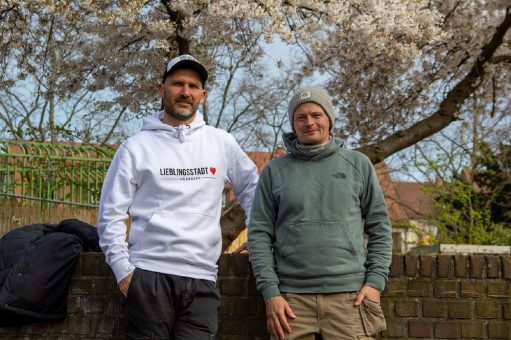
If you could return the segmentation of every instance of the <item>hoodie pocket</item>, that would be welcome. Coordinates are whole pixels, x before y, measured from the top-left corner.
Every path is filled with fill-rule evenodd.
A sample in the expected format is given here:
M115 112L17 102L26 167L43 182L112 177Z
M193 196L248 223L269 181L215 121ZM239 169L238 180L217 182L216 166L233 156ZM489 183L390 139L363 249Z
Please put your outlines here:
M159 258L172 257L176 257L192 264L197 263L216 261L221 251L221 231L219 225L214 218L208 215L199 213L177 212L155 212L150 219L143 234L143 240L141 249L149 256Z
M307 221L291 224L281 230L280 234L282 242L276 244L276 250L277 260L286 267L293 271L294 275L303 270L305 275L312 265L319 274L356 272L358 269L358 255L344 221Z

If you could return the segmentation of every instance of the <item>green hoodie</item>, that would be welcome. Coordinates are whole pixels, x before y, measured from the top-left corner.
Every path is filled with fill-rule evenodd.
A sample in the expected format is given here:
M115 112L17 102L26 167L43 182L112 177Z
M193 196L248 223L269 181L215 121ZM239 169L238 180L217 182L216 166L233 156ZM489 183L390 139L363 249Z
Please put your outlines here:
M293 147L294 133L283 135L289 155L272 161L264 169L260 176L252 209L248 237L250 255L258 289L262 292L265 301L283 292L302 293L324 293L357 291L366 284L380 290L384 289L391 261L392 242L391 231L386 204L373 166L368 158L361 153L344 148L342 140L334 139L316 156L308 156ZM367 249L364 245L364 231L368 236Z

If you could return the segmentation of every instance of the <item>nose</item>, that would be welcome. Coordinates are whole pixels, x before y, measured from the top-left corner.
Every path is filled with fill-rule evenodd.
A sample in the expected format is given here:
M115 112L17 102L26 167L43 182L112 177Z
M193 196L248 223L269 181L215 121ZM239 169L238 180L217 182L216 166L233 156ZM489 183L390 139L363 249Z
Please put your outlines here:
M307 117L306 115L306 119L305 122L307 126L315 124L314 123L314 121L312 117L308 115Z
M181 93L179 93L183 96L188 97L190 96L190 87L186 84L181 87Z

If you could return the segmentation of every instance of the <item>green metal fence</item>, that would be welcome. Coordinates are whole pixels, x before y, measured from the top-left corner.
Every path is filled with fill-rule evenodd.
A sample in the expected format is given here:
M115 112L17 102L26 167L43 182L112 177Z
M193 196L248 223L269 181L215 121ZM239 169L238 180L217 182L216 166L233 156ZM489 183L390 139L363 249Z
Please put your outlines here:
M24 204L37 205L49 207L53 204L58 204L89 207L98 207L100 192L103 180L115 150L110 147L101 147L89 145L60 144L19 141L0 140L0 197L21 199Z

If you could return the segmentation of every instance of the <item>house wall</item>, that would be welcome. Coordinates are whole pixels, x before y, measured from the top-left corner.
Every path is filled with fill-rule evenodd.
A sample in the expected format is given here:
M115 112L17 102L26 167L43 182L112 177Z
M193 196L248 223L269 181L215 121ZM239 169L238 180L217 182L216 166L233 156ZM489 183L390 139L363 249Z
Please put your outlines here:
M388 329L380 334L380 339L511 339L511 256L466 256L444 255L434 256L394 255L392 262L389 281L383 295L382 306L388 322ZM67 318L59 322L34 324L15 327L0 328L0 339L123 339L123 324L122 307L118 304L116 286L112 273L105 264L102 253L87 253L82 255L75 271L69 291ZM219 275L218 286L223 296L219 313L219 339L225 340L244 339L267 339L264 304L256 289L247 255L222 255L219 261Z
M395 241L393 247L396 252L404 254L408 252L413 248L417 246L421 243L427 243L435 238L438 232L438 228L430 223L429 221L421 220L408 220L409 224L414 228L393 227L392 229L393 233L400 233L400 242L398 245Z

